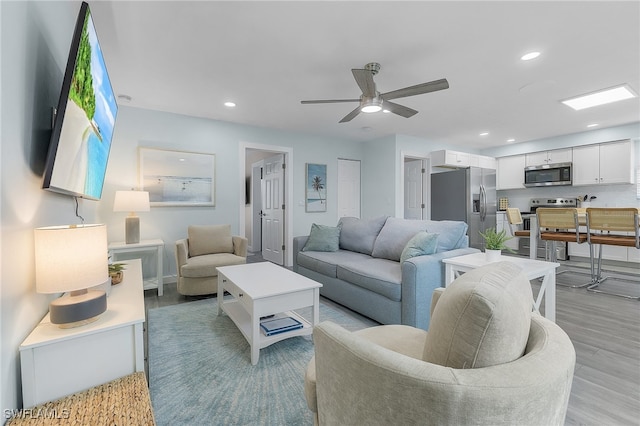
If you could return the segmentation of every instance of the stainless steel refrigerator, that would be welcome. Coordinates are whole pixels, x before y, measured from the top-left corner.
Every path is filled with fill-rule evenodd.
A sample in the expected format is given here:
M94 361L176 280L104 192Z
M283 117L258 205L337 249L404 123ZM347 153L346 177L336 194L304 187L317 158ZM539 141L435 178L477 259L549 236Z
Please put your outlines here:
M497 207L496 190L496 170L473 167L446 172L431 174L431 220L454 220L465 221L468 225L468 233L470 246L480 249L484 249L484 241L478 232L484 232L487 228L496 228L496 211Z

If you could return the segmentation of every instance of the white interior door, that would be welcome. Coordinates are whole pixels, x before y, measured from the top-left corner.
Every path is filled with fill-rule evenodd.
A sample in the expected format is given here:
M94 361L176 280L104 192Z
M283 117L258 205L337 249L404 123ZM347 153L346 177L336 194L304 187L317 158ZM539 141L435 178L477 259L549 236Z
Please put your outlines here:
M284 154L278 154L264 160L262 183L262 255L265 260L281 265L284 263L283 251L284 233L284 171L283 167L284 161Z
M423 200L424 170L423 160L419 159L407 159L404 164L404 219L424 219L424 215L425 205Z
M361 213L360 207L361 203L361 194L360 190L361 186L361 164L359 160L353 160L339 159L338 162L338 216L341 217L360 217Z

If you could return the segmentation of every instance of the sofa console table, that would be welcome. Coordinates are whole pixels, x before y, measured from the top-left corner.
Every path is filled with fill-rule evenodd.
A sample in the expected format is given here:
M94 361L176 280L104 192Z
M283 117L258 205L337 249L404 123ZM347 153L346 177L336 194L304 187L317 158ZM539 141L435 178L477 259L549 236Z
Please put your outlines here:
M535 260L514 256L501 256L501 260L511 262L519 266L524 272L528 280L532 280L538 278L543 278L542 283L534 302L534 308L538 311L544 298L545 306L544 316L555 323L556 317L556 269L561 265L558 263ZM441 260L445 265L445 286L447 286L455 280L460 274L486 265L489 263L486 259L486 253L477 253L445 259Z
M123 282L113 286L107 300L107 310L95 322L75 328L63 329L51 323L48 313L19 347L21 368L23 407L27 408L73 394L144 369L143 324L145 320L144 295L142 288L142 276L141 261L137 259L124 262L126 266Z
M156 276L157 277L143 280L143 286L144 290L155 289L157 288L158 296L163 296L163 255L164 241L161 239L153 239L151 240L142 240L138 243L127 244L124 242L119 242L109 243L108 247L109 255L112 261L114 262L118 261L118 255L122 254L148 252L155 253L156 257Z

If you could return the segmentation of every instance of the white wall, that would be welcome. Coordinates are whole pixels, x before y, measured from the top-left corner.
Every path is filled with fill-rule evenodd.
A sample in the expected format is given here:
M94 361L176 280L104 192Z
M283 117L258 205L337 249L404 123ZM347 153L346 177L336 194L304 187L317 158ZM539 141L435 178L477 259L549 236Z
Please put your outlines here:
M51 297L35 293L33 242L33 229L40 226L79 223L75 216L72 198L50 193L41 189L43 164L50 136L51 108L57 104L70 42L80 6L79 2L4 2L0 3L1 13L1 130L0 150L1 249L0 314L1 319L0 406L3 410L21 407L18 346L45 314ZM80 200L80 212L89 223L96 219L96 202Z
M185 237L188 225L230 223L235 234L239 229L240 205L244 209L244 195L237 190L241 187L238 166L241 162L239 158L239 144L244 143L289 147L293 149L293 196L293 236L307 234L313 222L334 225L337 221L337 191L337 157L361 159L361 143L330 139L314 136L287 132L129 107L120 107L102 200L99 204L99 217L107 226L110 241L122 241L124 237L124 223L125 213L114 213L112 209L115 190L138 188L138 169L137 150L141 146L216 154L216 207L152 207L150 212L139 213L142 239L161 238L165 243L164 275L175 275L174 244L176 240ZM328 209L326 213L305 213L304 198L304 186L305 166L307 162L327 164L328 186Z
M0 265L0 408L9 410L21 407L20 367L17 347L46 313L51 296L35 294L33 246L33 229L40 226L78 223L72 198L41 190L43 167L50 136L51 108L57 105L71 37L80 5L77 1L47 2L2 2L0 6L1 28L1 81L0 206L2 229L0 235L1 260ZM337 140L125 107L120 107L102 201L79 200L80 213L87 221L107 223L110 241L124 239L124 214L111 212L115 190L137 187L137 146L148 146L216 153L217 167L216 208L153 208L150 213L140 213L142 238L163 238L168 250L165 274L175 273L172 242L185 235L187 224L228 222L237 230L240 205L238 155L240 142L292 147L295 152L294 177L293 235L307 234L312 222L334 225L337 221L336 199L337 157L361 159L361 143ZM304 213L304 179L306 162L327 163L329 212L310 214Z

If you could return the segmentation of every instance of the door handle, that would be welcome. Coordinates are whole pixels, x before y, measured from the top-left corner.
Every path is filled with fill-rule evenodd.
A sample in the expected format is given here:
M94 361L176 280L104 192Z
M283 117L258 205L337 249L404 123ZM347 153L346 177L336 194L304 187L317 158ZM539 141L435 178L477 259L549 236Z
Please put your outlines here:
M485 190L483 185L480 185L480 218L483 222L486 216L486 195Z

